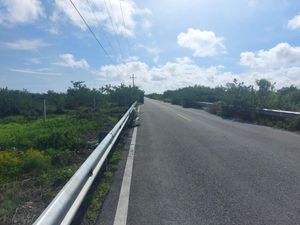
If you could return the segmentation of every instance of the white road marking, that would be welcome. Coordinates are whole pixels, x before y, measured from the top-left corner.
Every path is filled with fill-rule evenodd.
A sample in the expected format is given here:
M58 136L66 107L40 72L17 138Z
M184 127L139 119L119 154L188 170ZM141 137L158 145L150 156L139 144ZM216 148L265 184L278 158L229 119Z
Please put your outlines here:
M191 119L187 118L187 117L182 115L178 113L177 114L178 116L188 121L193 121Z
M135 127L133 133L129 151L125 168L119 199L117 208L114 221L114 225L126 225L127 221L128 208L130 191L131 181L132 176L133 164L135 148L137 132L137 127ZM139 109L138 107L138 111L139 113Z

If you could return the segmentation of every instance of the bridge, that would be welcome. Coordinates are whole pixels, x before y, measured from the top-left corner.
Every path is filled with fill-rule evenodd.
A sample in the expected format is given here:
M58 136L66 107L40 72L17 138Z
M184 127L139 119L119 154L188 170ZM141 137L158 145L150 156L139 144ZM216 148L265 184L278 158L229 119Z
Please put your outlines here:
M205 225L212 224L300 224L300 135L273 128L223 119L202 110L188 109L146 98L144 104L139 107L140 126L134 128L127 156L121 169L116 173L111 190L104 203L103 208L99 216L99 225L123 225L164 224L169 225L201 224ZM94 165L87 169L89 176L84 175L85 181L72 193L65 191L56 197L55 201L60 203L52 202L36 222L36 224L69 224L76 211L81 190L93 172L89 169L98 167ZM113 133L105 146L100 144L101 152L107 149L116 137ZM133 109L131 107L115 132L119 131ZM55 211L54 204L60 205L61 209ZM95 158L99 161L104 154L102 153Z

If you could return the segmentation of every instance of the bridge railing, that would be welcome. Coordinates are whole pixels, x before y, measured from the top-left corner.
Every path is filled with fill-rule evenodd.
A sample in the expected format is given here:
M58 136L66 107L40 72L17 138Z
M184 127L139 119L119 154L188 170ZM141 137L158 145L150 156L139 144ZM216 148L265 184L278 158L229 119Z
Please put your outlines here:
M136 101L128 110L109 133L106 136L91 154L65 185L48 206L38 218L33 225L47 225L70 224L74 217L84 198L97 175L105 161L109 153L120 134L127 122L136 105Z
M300 112L288 111L283 110L267 109L268 108L261 109L257 109L254 108L250 109L246 109L243 111L248 112L254 112L263 115L279 117L288 118L300 117ZM207 102L196 101L195 104L200 107L211 107L215 105L215 103Z

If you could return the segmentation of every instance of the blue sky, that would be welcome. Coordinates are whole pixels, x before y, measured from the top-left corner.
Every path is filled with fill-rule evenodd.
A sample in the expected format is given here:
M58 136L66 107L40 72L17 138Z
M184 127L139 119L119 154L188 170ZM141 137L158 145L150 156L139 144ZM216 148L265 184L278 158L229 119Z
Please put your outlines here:
M48 90L65 91L70 85L70 81L83 80L90 87L98 88L107 84L117 85L121 83L131 84L130 76L133 72L136 76L136 84L147 92L161 92L167 89L173 89L195 84L211 86L224 85L235 78L248 84L253 84L257 79L266 78L276 83L277 88L290 85L300 86L300 0L187 0L183 1L165 0L155 1L151 0L72 0L99 39L105 50L100 47L89 32L69 0L0 0L0 87L7 87L13 89L25 89L35 92L44 92Z

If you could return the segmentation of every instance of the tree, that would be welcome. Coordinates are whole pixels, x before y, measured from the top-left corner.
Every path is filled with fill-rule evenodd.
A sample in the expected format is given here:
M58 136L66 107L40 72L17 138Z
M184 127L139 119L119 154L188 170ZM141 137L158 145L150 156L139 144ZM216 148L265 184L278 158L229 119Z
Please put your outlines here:
M257 106L260 108L276 108L277 102L277 98L276 94L274 90L274 84L273 84L269 81L265 79L259 79L261 80L256 80L256 83L259 88L257 94Z

